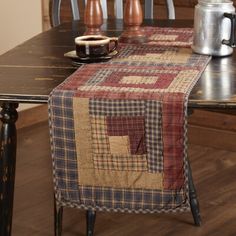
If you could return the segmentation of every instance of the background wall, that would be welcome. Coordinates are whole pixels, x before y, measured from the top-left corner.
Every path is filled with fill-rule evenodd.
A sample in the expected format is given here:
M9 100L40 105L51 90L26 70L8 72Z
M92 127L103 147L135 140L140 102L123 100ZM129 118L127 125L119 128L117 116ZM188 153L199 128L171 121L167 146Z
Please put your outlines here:
M0 29L1 33L0 42L0 54L1 54L12 48L42 31L42 15L41 0L0 0Z
M42 31L42 11L41 0L0 0L0 55L19 44L23 42ZM20 110L32 107L32 105L21 105Z

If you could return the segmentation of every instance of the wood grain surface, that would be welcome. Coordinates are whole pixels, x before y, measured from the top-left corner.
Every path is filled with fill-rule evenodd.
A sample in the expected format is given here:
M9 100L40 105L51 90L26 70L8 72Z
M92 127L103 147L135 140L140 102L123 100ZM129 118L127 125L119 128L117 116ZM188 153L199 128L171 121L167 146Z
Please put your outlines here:
M100 236L152 236L156 235L161 236L180 236L184 235L199 236L221 236L223 235L232 236L236 234L236 180L235 176L236 160L236 153L224 150L195 145L191 144L191 138L190 136L189 155L192 168L194 180L198 195L203 224L201 227L194 227L191 213L173 214L136 214L102 213L98 212L95 228L95 235ZM52 174L49 139L47 122L19 130L17 167L16 168L16 182L13 223L13 236L53 236L53 193ZM69 209L65 209L63 225L63 236L80 236L85 235L85 213L83 210Z

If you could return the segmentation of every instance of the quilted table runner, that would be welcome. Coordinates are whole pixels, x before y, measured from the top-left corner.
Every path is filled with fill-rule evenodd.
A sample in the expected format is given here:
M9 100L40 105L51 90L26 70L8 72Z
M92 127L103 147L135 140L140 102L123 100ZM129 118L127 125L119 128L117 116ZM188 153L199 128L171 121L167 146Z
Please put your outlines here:
M168 212L189 210L188 177L186 131L187 104L189 93L210 60L208 56L193 54L190 47L193 34L192 29L181 29L144 27L149 39L147 43L138 45L124 44L119 45L119 54L106 63L89 64L82 66L63 83L53 90L50 96L49 103L50 128L56 190L56 197L62 204L101 210L129 212Z

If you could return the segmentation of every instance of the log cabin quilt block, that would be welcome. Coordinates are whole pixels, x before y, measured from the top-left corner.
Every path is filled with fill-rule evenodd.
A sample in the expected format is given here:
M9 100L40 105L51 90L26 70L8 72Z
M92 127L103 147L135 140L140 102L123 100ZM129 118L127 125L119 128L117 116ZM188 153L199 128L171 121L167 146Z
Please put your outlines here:
M57 199L64 204L79 207L96 209L100 210L143 213L168 212L189 210L188 181L186 123L188 95L210 59L206 56L193 54L188 45L161 46L154 42L164 38L156 36L155 28L147 27L147 31L151 41L154 36L154 41L151 45L149 41L146 45L120 45L119 54L111 60L105 63L84 65L53 91L50 96L49 103L50 126L54 172ZM169 39L175 42L182 38L170 34L168 28L166 35L170 35ZM182 28L179 33L184 39ZM185 38L190 38L188 34Z
M161 46L175 46L188 47L192 45L193 39L193 32L192 28L170 28L150 27L145 27L145 32L148 37L148 44L153 44Z

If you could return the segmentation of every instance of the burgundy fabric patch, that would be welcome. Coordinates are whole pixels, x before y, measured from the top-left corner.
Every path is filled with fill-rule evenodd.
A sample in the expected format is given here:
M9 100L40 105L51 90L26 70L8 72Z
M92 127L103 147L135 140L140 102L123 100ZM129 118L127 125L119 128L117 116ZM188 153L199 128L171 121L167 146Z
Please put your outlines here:
M144 128L145 122L144 117L140 116L136 117L107 117L107 131L109 136L129 136L130 142L130 151L132 155L141 155L146 154L145 132L145 126Z
M184 116L185 118L183 101L185 94L166 94L163 99L162 111L163 137L163 144L164 166L164 189L181 189L184 184L184 162L183 158L184 146L184 121L185 123Z

